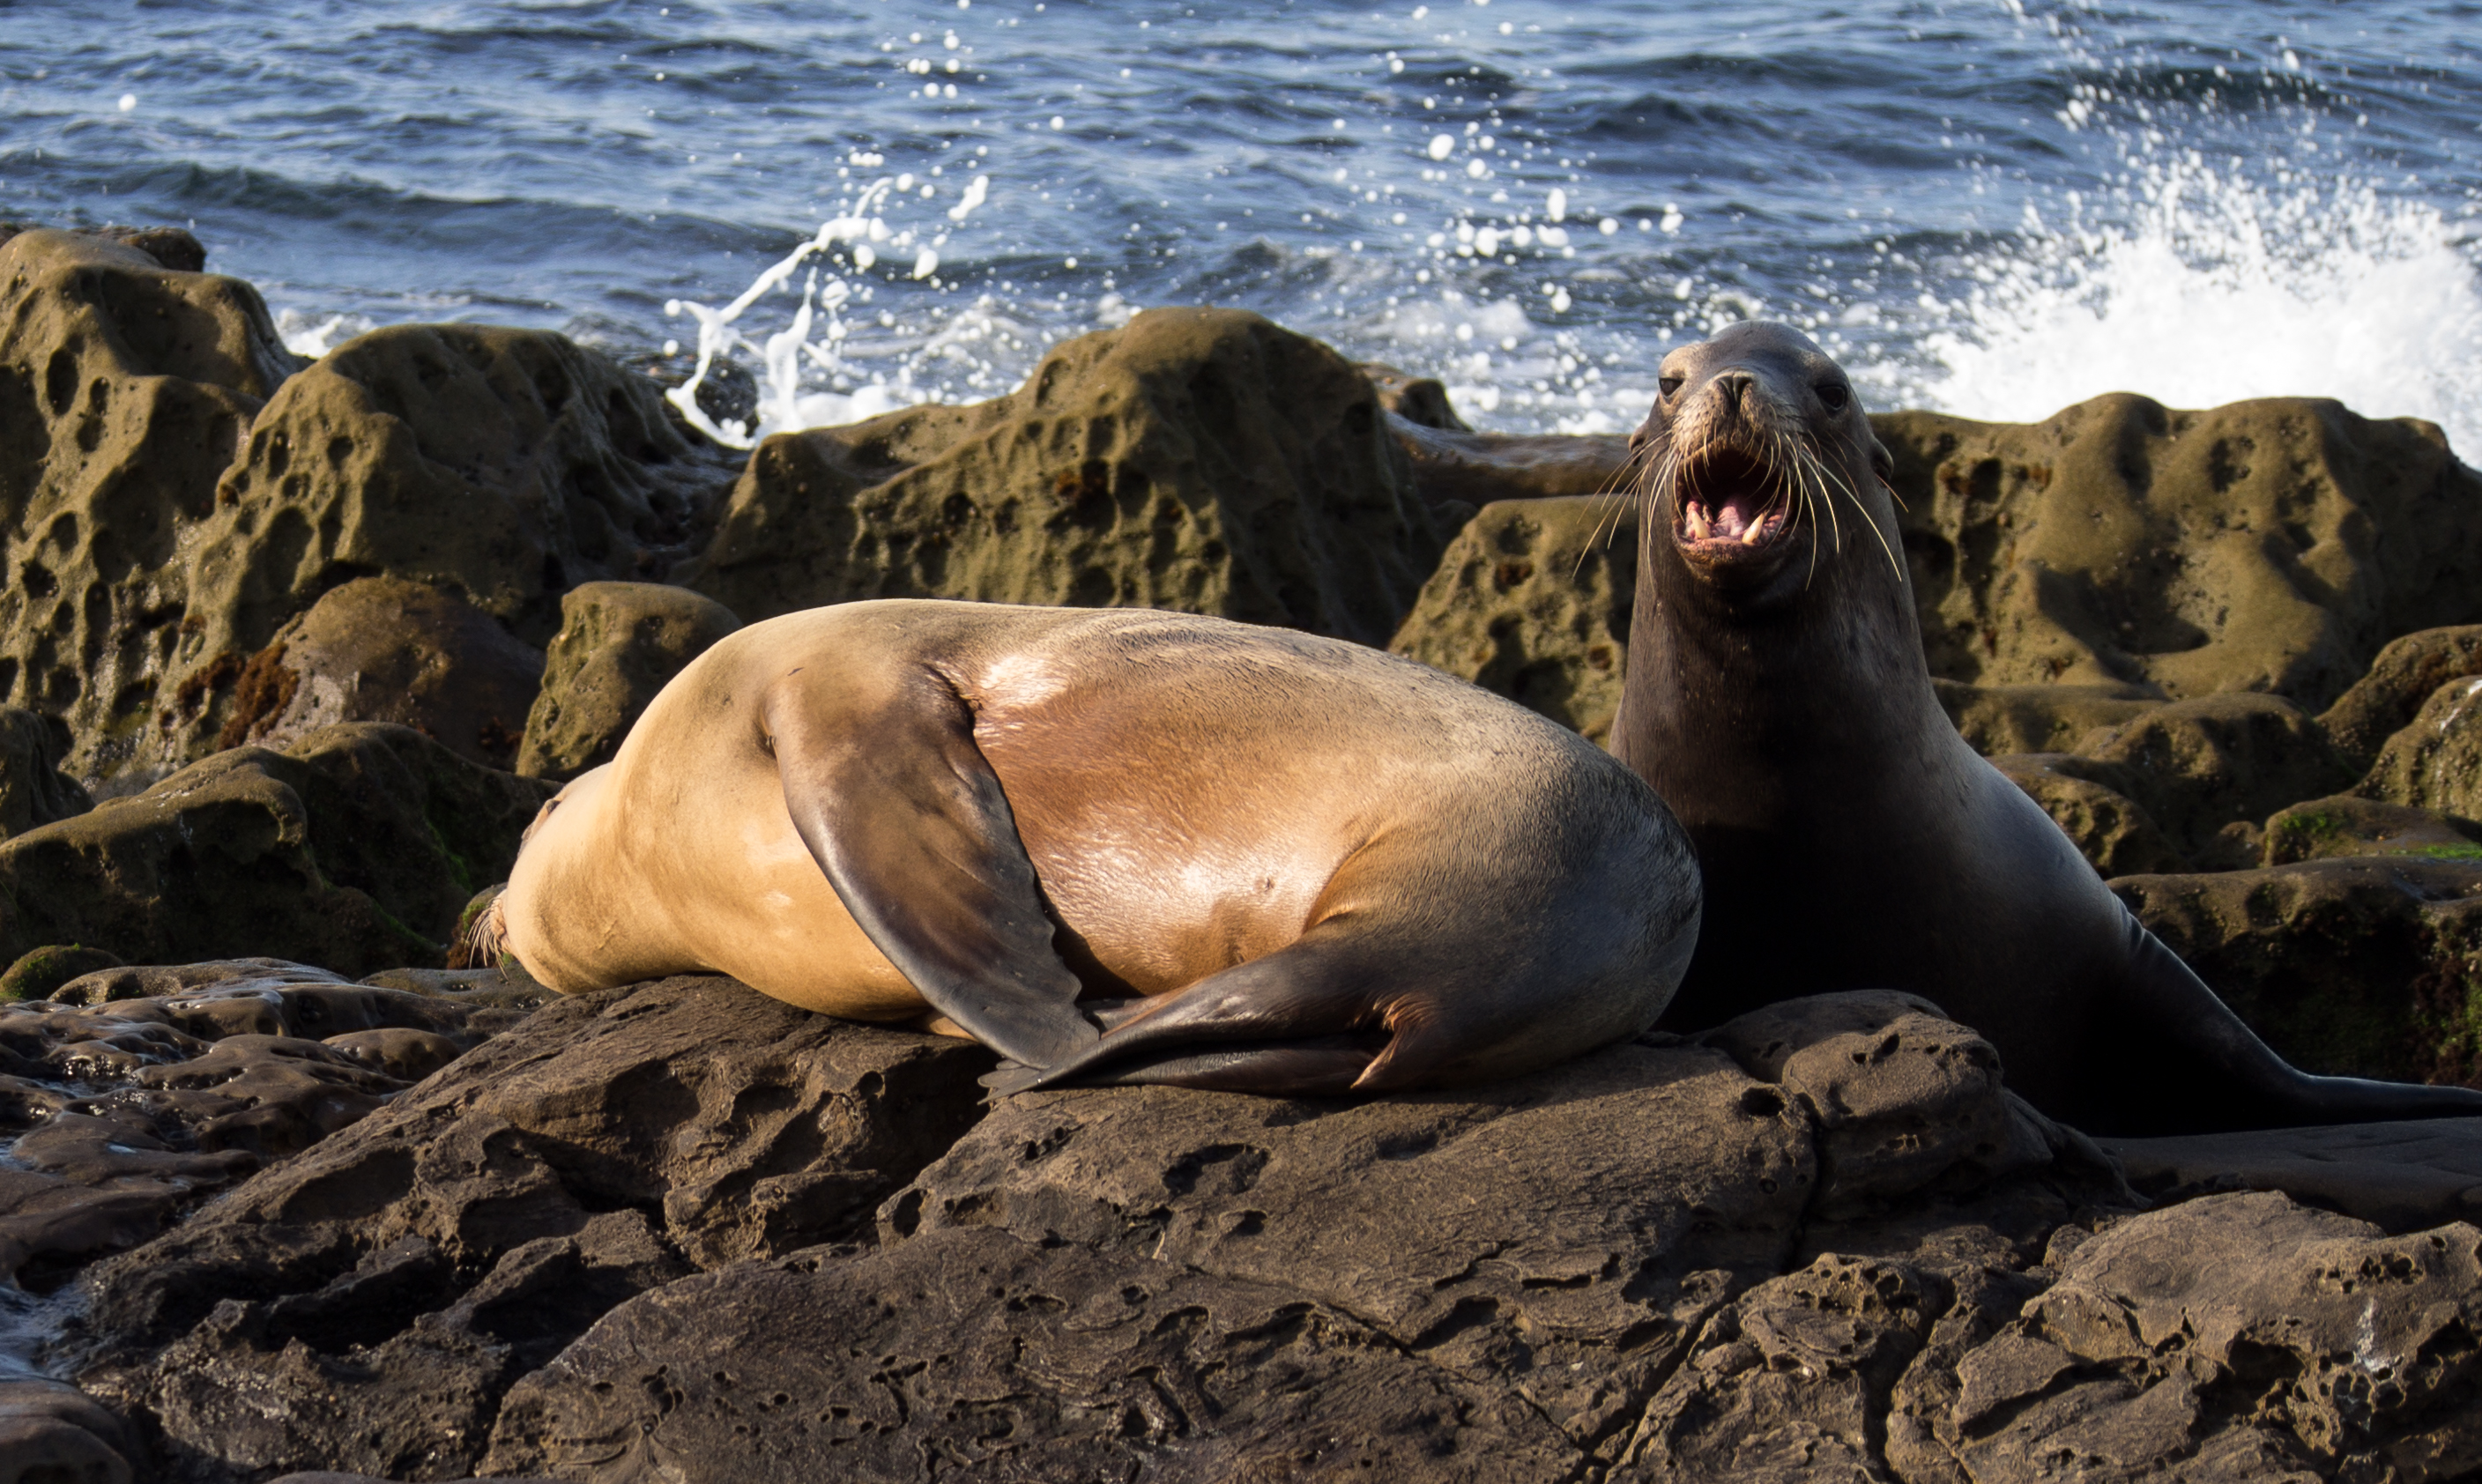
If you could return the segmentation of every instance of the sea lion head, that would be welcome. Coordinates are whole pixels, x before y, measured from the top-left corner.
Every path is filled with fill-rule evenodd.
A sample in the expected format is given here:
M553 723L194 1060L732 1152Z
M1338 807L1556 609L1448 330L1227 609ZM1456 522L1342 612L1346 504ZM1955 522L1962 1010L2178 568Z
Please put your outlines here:
M1884 482L1893 467L1842 368L1807 336L1780 323L1745 322L1671 352L1660 364L1660 395L1629 444L1647 507L1642 531L1669 531L1672 555L1699 585L1742 604L1787 599L1855 558L1885 564L1900 590L1904 584L1894 515Z

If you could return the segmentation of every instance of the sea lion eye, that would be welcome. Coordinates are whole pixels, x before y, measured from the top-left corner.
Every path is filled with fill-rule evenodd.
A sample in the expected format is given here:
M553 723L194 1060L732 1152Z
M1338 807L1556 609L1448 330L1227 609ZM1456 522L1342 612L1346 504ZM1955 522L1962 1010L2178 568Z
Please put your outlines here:
M1677 393L1685 379L1681 374L1670 374L1659 379L1659 388L1663 397L1669 398Z
M1846 385L1840 382L1827 382L1816 384L1815 391L1823 405L1831 411L1842 411L1849 401L1850 393Z

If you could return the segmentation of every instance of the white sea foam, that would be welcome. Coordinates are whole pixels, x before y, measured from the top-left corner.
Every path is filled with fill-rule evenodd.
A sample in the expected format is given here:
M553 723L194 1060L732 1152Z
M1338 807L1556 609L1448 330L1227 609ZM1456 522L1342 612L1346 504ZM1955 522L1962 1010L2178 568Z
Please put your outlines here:
M358 313L339 313L318 318L288 306L276 312L276 326L279 339L294 354L314 358L323 358L342 342L376 328L375 322L368 316Z
M2054 222L2030 208L2020 233L1969 263L1969 288L1931 316L1948 321L1923 338L1931 363L1896 380L1925 404L1971 417L2024 420L2108 390L2137 390L2175 407L2203 407L2256 396L2312 394L2336 397L2367 415L2414 415L2439 422L2467 459L2482 456L2482 291L2472 249L2439 209L2359 181L2284 178L2263 183L2188 155L2140 166L2127 192L2103 204L2066 197Z

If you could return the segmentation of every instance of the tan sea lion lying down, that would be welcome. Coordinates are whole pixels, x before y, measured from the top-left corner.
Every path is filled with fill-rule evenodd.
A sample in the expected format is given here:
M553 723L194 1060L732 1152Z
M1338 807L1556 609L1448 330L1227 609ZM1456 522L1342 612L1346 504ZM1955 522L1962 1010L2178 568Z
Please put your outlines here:
M1538 1069L1646 1029L1668 1003L1696 943L1701 886L1689 841L1650 787L1586 741L1523 708L1428 668L1342 641L1180 614L890 599L812 610L748 626L711 648L658 695L610 764L582 776L545 806L477 937L566 994L694 969L728 973L779 999L826 1013L970 1034L1022 1066L1001 1085L1149 1081L1285 1093L1366 1091L1475 1082Z

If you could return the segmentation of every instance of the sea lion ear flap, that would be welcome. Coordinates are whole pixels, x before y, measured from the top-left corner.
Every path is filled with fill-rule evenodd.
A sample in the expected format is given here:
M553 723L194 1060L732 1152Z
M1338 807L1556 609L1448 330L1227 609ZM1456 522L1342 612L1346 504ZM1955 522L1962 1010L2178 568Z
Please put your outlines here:
M936 1010L992 1048L1030 1067L1056 1066L1097 1039L1097 1029L1074 1009L1081 987L1052 947L1053 926L1000 782L973 741L971 710L943 678L916 666L875 671L797 670L773 685L761 711L794 826L855 921Z

